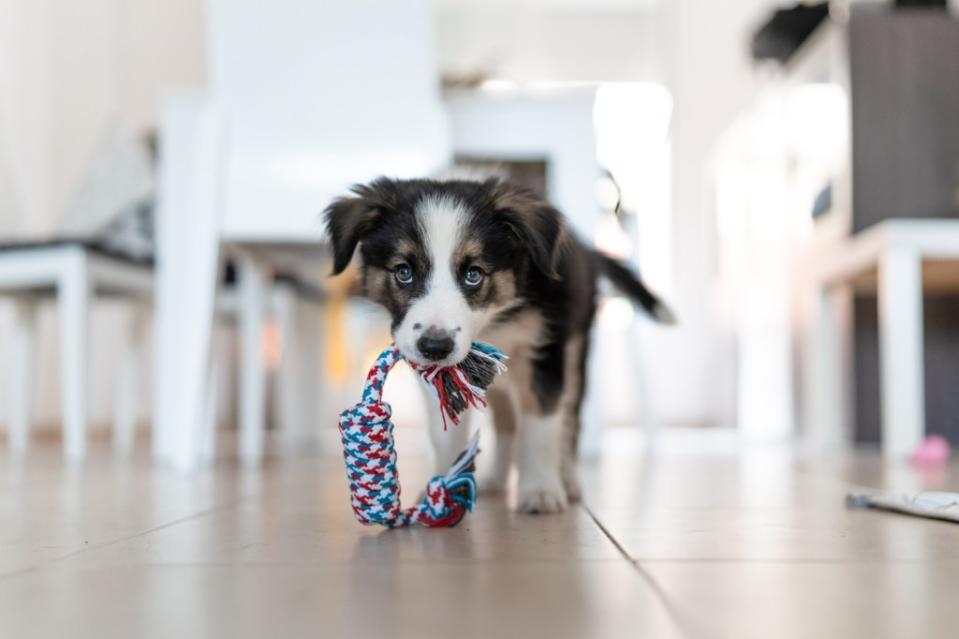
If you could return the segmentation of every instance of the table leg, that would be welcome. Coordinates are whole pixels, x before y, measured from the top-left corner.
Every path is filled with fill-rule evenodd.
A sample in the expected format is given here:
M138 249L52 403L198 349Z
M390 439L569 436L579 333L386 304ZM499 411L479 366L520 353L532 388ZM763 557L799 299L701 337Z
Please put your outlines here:
M881 259L879 267L879 312L882 433L882 451L887 458L900 458L906 455L920 443L925 433L925 417L923 327L922 260L915 251L890 247Z
M849 366L851 351L850 334L851 308L851 292L848 287L819 285L813 303L812 331L807 340L809 362L805 384L807 396L805 431L814 449L832 451L843 448L849 444L851 393L849 382L851 371Z

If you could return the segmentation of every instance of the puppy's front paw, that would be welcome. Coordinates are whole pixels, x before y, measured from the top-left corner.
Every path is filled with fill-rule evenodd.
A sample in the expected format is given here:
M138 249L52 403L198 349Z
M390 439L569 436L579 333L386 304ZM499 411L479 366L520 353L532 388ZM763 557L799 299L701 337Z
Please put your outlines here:
M532 514L550 514L562 512L567 508L568 502L566 493L558 476L549 478L539 478L533 481L520 481L517 497L517 509L521 512Z

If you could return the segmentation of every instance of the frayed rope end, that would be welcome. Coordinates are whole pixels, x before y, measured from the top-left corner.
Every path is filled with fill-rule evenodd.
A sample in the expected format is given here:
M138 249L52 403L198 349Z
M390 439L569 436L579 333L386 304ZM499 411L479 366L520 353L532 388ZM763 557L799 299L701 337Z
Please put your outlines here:
M486 390L497 374L507 371L505 361L508 357L496 348L489 345L474 342L467 357L457 365L444 367L430 366L426 367L412 366L434 390L438 400L440 413L445 429L449 420L455 425L460 424L462 412L471 407L480 408L487 408Z

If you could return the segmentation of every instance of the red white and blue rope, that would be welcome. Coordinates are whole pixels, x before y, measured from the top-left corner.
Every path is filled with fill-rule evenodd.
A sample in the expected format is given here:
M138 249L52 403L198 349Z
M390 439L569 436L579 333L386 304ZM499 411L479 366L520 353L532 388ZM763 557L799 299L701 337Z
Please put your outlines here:
M403 510L400 504L400 490L390 405L382 400L382 391L389 371L402 358L395 344L382 352L369 371L360 403L340 414L339 423L350 490L352 507L356 518L365 525L377 524L393 528L419 524L430 527L447 527L456 525L474 505L476 496L476 484L472 471L474 458L478 452L478 433L445 475L435 476L428 482L424 497L416 506ZM486 406L485 390L469 383L469 379L456 366L449 369L424 368L413 366L436 391L445 426L447 417L458 425L459 415L448 407L438 374L443 370L453 374L458 391L470 406ZM504 369L502 352L486 345L474 344L472 352L492 362L497 371Z

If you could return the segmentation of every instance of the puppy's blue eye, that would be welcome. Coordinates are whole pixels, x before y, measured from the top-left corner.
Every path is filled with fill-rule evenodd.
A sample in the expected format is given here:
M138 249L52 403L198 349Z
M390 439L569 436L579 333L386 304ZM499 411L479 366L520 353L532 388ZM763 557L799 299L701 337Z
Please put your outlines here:
M463 277L464 284L469 287L478 287L483 282L485 275L482 270L476 267L470 267L465 273Z
M412 283L413 279L413 272L411 267L407 264L401 264L395 268L394 275L397 282L402 285L408 285Z

